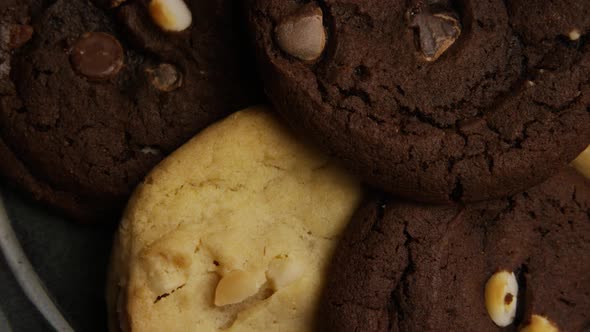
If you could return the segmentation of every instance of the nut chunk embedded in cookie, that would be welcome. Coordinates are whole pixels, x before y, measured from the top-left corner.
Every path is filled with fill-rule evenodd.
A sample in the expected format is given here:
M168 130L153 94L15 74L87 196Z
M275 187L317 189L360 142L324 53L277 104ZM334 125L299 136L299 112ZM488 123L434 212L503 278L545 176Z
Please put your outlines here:
M490 317L497 326L504 327L510 325L514 320L516 315L518 299L518 283L513 272L503 270L494 273L486 283L485 292L485 300L486 308Z
M522 328L519 332L559 332L558 328L555 324L545 317L539 315L533 314L530 319L530 322Z
M182 31L188 28L192 22L192 14L189 8L183 0L151 0L149 4L149 12L154 22L162 29L168 31Z
M417 30L416 39L422 53L426 61L435 61L450 47L454 44L461 34L461 25L457 13L451 9L448 0L426 1L419 0L410 10L409 14L410 27Z
M281 49L288 54L301 60L308 61L313 61L320 57L325 48L326 40L326 32L323 23L323 16L321 8L312 3L304 6L293 14L281 20L275 29L275 39Z
M572 164L577 170L588 178L590 179L590 145L586 150L581 153L572 163Z

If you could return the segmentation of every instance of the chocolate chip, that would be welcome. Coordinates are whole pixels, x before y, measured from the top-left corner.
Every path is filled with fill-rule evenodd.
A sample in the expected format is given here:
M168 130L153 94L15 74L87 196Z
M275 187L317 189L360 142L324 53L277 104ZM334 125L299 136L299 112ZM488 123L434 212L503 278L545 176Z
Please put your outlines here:
M70 60L73 67L78 73L94 81L106 80L115 76L123 66L124 58L123 48L117 39L109 34L101 32L90 32L83 35L78 39L72 48L70 54Z
M410 27L416 29L416 41L426 61L435 61L457 40L461 33L461 24L457 14L450 6L447 1L441 0L437 0L425 2L417 0L417 4L409 11L409 21Z
M30 25L13 25L10 29L10 36L8 46L11 49L15 49L19 48L29 41L32 37L34 30Z
M165 63L158 66L158 67L146 69L146 73L147 73L151 83L155 87L159 90L167 92L172 91L178 88L182 85L183 78L182 75L176 67L170 64Z

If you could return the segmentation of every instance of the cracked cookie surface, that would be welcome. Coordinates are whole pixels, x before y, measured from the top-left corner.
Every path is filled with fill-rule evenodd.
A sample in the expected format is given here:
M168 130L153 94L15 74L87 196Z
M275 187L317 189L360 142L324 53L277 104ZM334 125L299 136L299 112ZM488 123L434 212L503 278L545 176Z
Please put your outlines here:
M360 202L362 193L360 183L333 160L293 136L288 128L265 108L255 108L236 113L206 129L158 165L133 195L121 224L114 247L107 293L112 331L310 331L320 295L326 268L337 240Z
M569 0L558 4L545 0L523 1L348 1L344 0L296 1L253 0L247 19L255 39L260 70L269 96L275 106L289 121L292 126L304 131L372 184L399 196L427 202L474 201L502 197L519 192L546 179L575 158L590 142L590 42L590 2L583 0ZM315 6L327 35L325 44L304 44L322 55L310 61L301 61L296 47L285 48L277 33L285 24L310 12L309 6ZM304 20L298 20L303 39L308 41L312 25L305 29ZM436 4L441 8L420 8L426 4ZM433 37L424 31L437 32Z
M528 322L533 314L546 316L563 331L582 331L590 327L590 319L587 314L590 310L590 263L586 258L590 248L590 182L570 167L544 183L512 197L469 205L429 206L413 203L405 203L377 196L367 202L358 210L336 251L326 286L320 313L322 330L337 331L517 331L520 325ZM486 281L498 270L514 271L519 284L516 320L505 329L494 325L486 310L484 295Z
M119 212L132 189L154 165L204 127L230 113L248 106L257 100L253 75L249 70L243 37L235 27L239 24L237 5L232 1L221 0L209 1L191 0L186 2L192 15L192 25L182 32L164 32L149 17L146 0L119 2L120 6L109 9L111 1L67 0L7 0L0 5L1 36L0 75L0 171L10 184L28 191L37 199L60 209L70 216L81 221L100 220L106 215ZM24 27L33 31L29 39L17 47L6 49L12 39L10 31ZM95 41L115 59L94 54L94 58L85 58L95 46Z

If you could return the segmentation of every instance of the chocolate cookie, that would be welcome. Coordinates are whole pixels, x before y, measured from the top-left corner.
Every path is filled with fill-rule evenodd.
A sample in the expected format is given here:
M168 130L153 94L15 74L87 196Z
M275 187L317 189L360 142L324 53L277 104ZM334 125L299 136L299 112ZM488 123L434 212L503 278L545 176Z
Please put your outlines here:
M169 0L137 1L86 0L30 1L8 0L0 5L2 48L0 56L0 159L0 173L9 183L29 191L37 199L54 206L80 221L97 219L120 208L133 188L146 173L165 156L207 125L256 101L256 83L251 72L243 37L239 32L239 11L234 1Z
M342 0L308 1L289 0L283 1L253 0L248 17L255 39L258 59L268 95L278 110L296 127L307 133L374 185L400 196L428 202L471 201L502 197L519 192L546 179L575 158L590 142L590 46L587 41L590 30L590 2L583 0L483 1L346 1Z
M483 202L468 206L427 206L415 203L403 203L376 197L359 209L336 252L326 289L320 317L328 331L501 331L494 321L511 331L544 317L563 331L583 331L590 326L590 261L586 260L590 247L590 182L571 169L567 169L544 183L525 192L505 199Z

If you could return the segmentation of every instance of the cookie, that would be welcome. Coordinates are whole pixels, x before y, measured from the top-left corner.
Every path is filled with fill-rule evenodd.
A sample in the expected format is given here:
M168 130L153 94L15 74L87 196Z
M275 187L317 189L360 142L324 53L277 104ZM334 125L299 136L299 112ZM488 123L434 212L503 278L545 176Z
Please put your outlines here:
M365 203L357 212L337 249L326 286L320 317L326 331L516 331L532 322L539 323L544 318L563 331L584 331L590 327L590 262L585 258L590 250L590 182L570 168L562 172L540 185L509 198L478 203L466 206L452 205L427 206L416 203L405 203L377 196Z
M230 113L250 105L257 100L256 83L240 28L239 11L234 1L225 0L207 1L196 0L112 1L108 0L92 2L87 0L29 1L9 0L0 5L1 37L0 104L0 174L12 185L28 191L37 199L61 210L73 218L84 221L99 220L121 208L134 187L155 164L203 128Z
M203 131L156 167L134 193L124 216L114 246L107 292L112 331L155 331L172 330L223 331L310 331L328 261L339 237L361 200L360 183L332 160L293 136L285 126L262 106L239 112Z
M548 178L574 159L590 142L590 45L587 41L590 30L590 1L572 0L556 3L546 0L522 1L353 1L289 1L253 0L247 16L256 46L258 62L268 95L275 106L289 121L292 126L304 132L372 184L398 196L426 202L476 201L515 194Z

